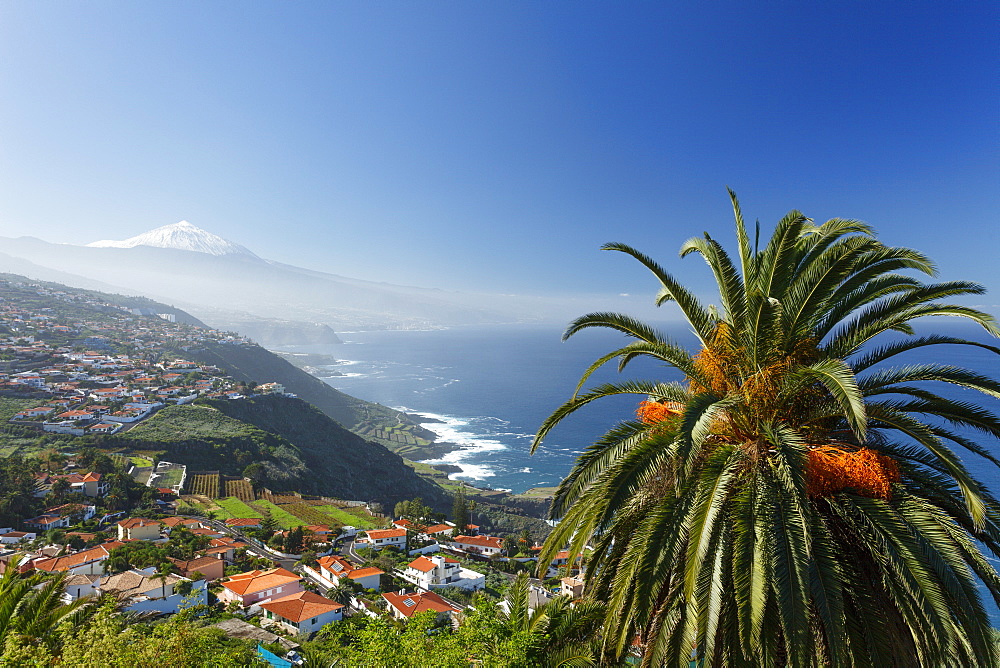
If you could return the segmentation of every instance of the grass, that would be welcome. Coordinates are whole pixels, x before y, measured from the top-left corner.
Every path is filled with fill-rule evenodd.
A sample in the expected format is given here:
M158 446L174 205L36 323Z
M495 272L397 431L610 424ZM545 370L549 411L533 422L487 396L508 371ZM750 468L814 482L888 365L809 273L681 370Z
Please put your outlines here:
M179 484L180 483L183 470L180 468L172 468L164 470L160 468L157 472L157 477L154 484L158 487L171 487Z
M144 457L132 455L127 458L136 466L139 467L152 467L153 463L152 460Z
M216 504L227 512L232 518L262 518L261 512L234 497L228 497L214 500Z
M179 506L178 510L180 514L185 514L185 509L196 509L202 514L206 514L211 511L217 519L226 520L234 516L224 508L204 497L198 498L198 497L186 495L178 501Z
M0 397L0 422L6 423L9 420L17 413L27 409L45 405L44 399L31 399L11 397Z
M254 506L262 510L266 509L270 512L273 519L284 529L291 529L297 526L301 526L305 524L301 519L283 510L278 506L269 501L263 500L254 502ZM261 516L259 512L255 515L251 515L251 517Z
M330 505L314 506L314 509L334 519L338 522L345 526L354 526L363 529L368 529L375 528L379 525L374 522L374 518L366 519L348 512L336 506Z

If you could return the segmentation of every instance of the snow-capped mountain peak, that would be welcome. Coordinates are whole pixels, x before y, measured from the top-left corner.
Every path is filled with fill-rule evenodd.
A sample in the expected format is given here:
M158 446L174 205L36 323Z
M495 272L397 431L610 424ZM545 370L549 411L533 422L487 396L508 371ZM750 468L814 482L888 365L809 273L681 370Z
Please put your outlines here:
M185 250L220 256L227 255L240 255L257 258L259 257L246 248L202 229L186 221L182 221L177 223L163 226L124 240L102 240L86 244L91 247L106 247L129 248L140 246L147 246Z

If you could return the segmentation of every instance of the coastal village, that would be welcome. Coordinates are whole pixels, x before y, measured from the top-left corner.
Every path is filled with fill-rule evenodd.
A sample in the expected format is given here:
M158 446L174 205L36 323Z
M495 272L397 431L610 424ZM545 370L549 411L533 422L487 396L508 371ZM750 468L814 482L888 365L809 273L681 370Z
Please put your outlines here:
M250 480L203 471L188 472L185 465L94 449L94 439L127 432L169 406L186 406L200 398L233 401L264 395L293 396L277 383L236 383L220 369L185 360L184 353L208 342L237 346L249 343L237 335L176 323L176 317L110 303L91 295L28 282L0 281L0 397L22 406L6 420L10 433L60 439L23 457L8 457L10 494L30 499L25 508L42 506L42 513L5 515L9 525L0 527L0 574L11 568L22 577L56 578L64 604L113 596L119 609L147 616L175 615L184 610L203 610L228 637L255 643L258 658L275 666L293 665L301 642L355 614L404 622L429 611L443 623L457 624L478 591L498 593L510 587L516 573L532 571L540 548L526 531L522 536L492 536L470 521L460 526L416 501L398 505L393 519L372 503L254 489ZM581 560L558 553L545 580L530 581L531 606L539 607L562 595L574 601L582 596Z

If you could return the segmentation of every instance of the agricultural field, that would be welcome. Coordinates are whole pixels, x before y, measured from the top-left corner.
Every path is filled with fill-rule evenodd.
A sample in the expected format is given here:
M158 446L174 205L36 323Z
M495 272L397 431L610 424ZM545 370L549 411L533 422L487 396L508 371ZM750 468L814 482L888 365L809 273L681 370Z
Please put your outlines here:
M219 496L220 478L219 474L205 474L189 475L185 488L188 494L201 495L210 498L215 498Z
M291 529L295 527L308 524L301 519L289 513L278 506L266 500L254 501L254 507L269 511L274 520L284 529ZM258 517L262 514L259 512L255 515L250 515L250 517Z
M133 464L138 467L152 467L153 463L152 459L140 456L134 455L125 457Z
M220 499L216 499L215 503L226 511L231 517L238 518L262 518L262 512L248 505L239 499L231 497Z
M313 510L318 511L326 515L336 523L342 526L354 526L363 529L371 529L378 528L381 523L377 522L376 518L370 516L362 518L361 514L354 514L342 508L333 505L313 506Z
M235 497L246 502L253 501L255 496L251 482L244 479L236 480L225 480L225 495L228 497Z
M207 515L211 512L218 519L228 519L234 517L223 508L206 496L198 495L183 495L178 501L178 514L182 514ZM189 512L192 510L196 512Z

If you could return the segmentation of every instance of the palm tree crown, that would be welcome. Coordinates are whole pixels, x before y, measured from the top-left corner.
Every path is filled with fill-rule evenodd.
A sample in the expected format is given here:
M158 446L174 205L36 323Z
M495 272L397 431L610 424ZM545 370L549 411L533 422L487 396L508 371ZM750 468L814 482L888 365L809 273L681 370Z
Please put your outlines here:
M585 373L574 395L542 424L533 447L558 423L594 400L624 393L644 396L635 420L623 421L583 452L555 496L551 516L561 520L542 550L541 569L560 549L593 550L586 569L588 596L608 602L603 651L613 658L639 648L647 665L792 666L988 666L997 662L989 621L977 591L978 581L1000 602L1000 579L975 542L1000 557L1000 502L970 474L956 452L962 450L1000 464L988 450L966 434L1000 437L1000 418L978 405L940 395L940 382L1000 397L1000 383L988 376L947 364L886 364L907 351L934 345L977 346L998 355L997 347L949 336L915 334L912 320L943 315L969 318L997 337L1000 331L991 315L942 300L983 292L980 286L965 282L924 283L898 271L934 276L934 265L921 252L880 244L869 225L837 218L817 226L796 210L783 217L763 249L749 238L736 196L730 191L736 222L736 261L708 234L684 243L680 256L697 253L704 258L718 283L720 306L706 306L651 258L624 244L606 244L605 249L626 253L645 265L661 283L656 305L675 301L701 344L694 355L646 324L619 313L594 313L573 321L564 337L591 327L613 328L635 340L597 359ZM637 357L650 357L683 372L685 383L619 382L582 390L594 370L616 359L621 369Z

